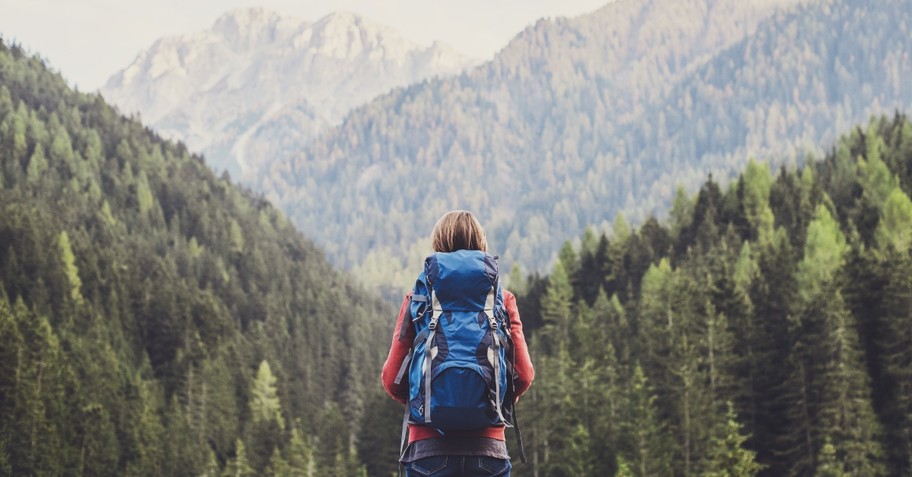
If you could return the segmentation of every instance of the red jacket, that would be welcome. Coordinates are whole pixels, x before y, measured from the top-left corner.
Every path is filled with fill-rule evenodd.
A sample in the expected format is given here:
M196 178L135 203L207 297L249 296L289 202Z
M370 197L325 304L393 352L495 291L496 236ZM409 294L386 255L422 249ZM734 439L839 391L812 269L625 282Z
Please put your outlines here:
M396 374L408 354L415 336L414 326L407 326L404 338L399 338L401 324L409 312L410 292L405 298L401 307L393 334L392 345L382 371L381 378L383 387L392 398L405 405L409 394L409 384L407 379L403 379L398 386L394 383ZM505 308L509 314L511 336L515 351L516 393L517 399L529 388L534 377L534 372L523 332L515 297L511 292L503 290ZM447 436L466 437L486 437L504 440L504 426L493 426L485 429L466 431L448 431ZM435 429L420 425L409 424L409 443L419 440L441 436Z

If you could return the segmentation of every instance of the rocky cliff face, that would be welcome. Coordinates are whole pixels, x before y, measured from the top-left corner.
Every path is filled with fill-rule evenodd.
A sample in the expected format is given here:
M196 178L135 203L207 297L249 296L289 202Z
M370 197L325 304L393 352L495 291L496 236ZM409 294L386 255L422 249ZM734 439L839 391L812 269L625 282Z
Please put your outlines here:
M185 141L191 149L203 152L213 169L227 170L235 177L249 175L266 159L299 149L322 130L339 123L349 110L391 89L430 77L457 73L477 63L440 43L425 47L410 42L391 29L346 12L333 13L314 23L286 17L265 9L241 9L222 15L208 31L161 39L139 54L133 63L110 78L101 93L126 113L139 112L145 122L166 136Z

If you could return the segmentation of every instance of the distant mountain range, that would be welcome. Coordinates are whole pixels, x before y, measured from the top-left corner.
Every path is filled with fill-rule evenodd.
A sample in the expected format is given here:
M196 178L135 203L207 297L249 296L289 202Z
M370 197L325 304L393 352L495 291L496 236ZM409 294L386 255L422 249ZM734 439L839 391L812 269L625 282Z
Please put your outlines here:
M490 62L458 76L425 82L391 92L352 112L346 120L287 163L273 163L254 185L280 206L337 261L381 282L392 279L401 287L426 247L429 229L442 212L455 207L474 209L488 227L489 240L507 263L519 261L527 271L547 267L563 241L579 236L588 224L605 230L621 210L634 221L663 212L679 184L693 191L711 172L723 180L742 168L751 156L774 163L796 162L836 139L836 134L876 113L903 109L912 103L912 68L912 4L896 0L874 3L854 0L800 1L778 0L621 0L585 16L540 21L522 32Z
M244 149L245 182L279 206L340 265L355 270L370 283L401 287L411 281L415 265L428 250L427 235L435 220L446 210L465 207L478 213L505 268L519 262L527 270L544 270L564 241L579 236L586 226L608 229L619 211L636 223L651 214L663 215L677 186L693 191L712 173L724 182L752 157L775 164L796 163L835 141L837 134L875 114L908 108L912 97L912 4L903 1L815 0L618 0L586 16L541 20L522 31L490 61L469 70L400 87L352 110L336 125L316 136L302 133L310 123L316 132L332 120L307 122L312 110L302 106L290 114L237 120L240 101L226 96L211 105L194 109L226 124L208 150L255 143L268 146L264 150ZM152 116L149 121L159 127L167 123ZM349 77L365 82L362 72Z
M164 135L184 141L191 149L205 154L208 163L216 170L226 170L238 178L257 168L264 159L299 149L322 131L339 123L349 110L392 88L435 76L457 73L477 62L440 43L422 47L403 38L395 31L348 12L334 13L314 22L285 17L269 10L254 8L234 10L220 17L208 31L161 39L137 56L133 63L111 77L100 92L125 113L140 112L144 121Z

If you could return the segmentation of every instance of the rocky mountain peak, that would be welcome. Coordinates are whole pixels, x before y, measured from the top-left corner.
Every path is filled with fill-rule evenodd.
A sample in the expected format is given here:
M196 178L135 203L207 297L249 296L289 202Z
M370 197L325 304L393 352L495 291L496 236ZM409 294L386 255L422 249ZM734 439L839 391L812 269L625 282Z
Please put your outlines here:
M126 113L140 112L143 118L165 136L185 141L193 149L204 153L213 167L243 174L253 171L262 157L280 155L296 149L324 128L339 123L347 112L386 91L434 76L456 74L477 62L441 44L424 46L408 41L395 30L346 11L335 12L313 22L285 16L260 7L231 10L218 18L209 30L161 39L137 56L133 63L110 78L101 93ZM268 144L257 144L260 139L269 137Z

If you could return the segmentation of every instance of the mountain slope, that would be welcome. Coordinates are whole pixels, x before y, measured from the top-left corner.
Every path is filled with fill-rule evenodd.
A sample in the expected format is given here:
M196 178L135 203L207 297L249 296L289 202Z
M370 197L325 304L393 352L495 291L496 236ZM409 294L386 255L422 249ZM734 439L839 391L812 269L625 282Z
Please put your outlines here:
M473 63L440 43L425 48L408 42L394 31L347 12L334 13L313 23L285 17L264 9L241 9L229 12L218 19L211 29L199 33L161 39L140 54L131 65L111 77L102 90L103 95L126 112L140 112L146 122L167 136L183 140L194 150L203 151L209 163L217 170L226 169L237 176L255 170L262 158L284 154L299 147L327 127L337 124L349 110L394 87L432 76L456 73ZM283 142L277 145L270 139L280 136Z
M789 162L801 161L808 152L820 152L818 144L832 144L840 133L874 115L912 108L912 83L901 79L912 73L912 40L909 36L912 6L902 1L873 7L866 2L852 0L813 3L778 15L754 35L721 54L682 81L621 134L631 152L629 164L623 175L632 176L636 164L638 180L651 186L640 192L639 197L653 199L624 204L624 210L641 216L655 209L659 201L671 199L673 182L696 185L709 170L727 177L740 168L749 157L783 157Z
M903 78L907 73L912 10L906 2L895 1L874 5L856 1L780 2L691 1L687 2L628 0L614 3L583 17L540 22L521 34L490 63L456 78L426 82L387 95L358 110L289 164L275 164L256 185L322 244L336 262L376 275L397 269L396 260L412 261L428 225L448 208L463 207L477 211L488 226L493 242L506 259L538 269L548 262L564 240L578 235L586 223L605 227L621 209L638 219L661 209L678 184L694 187L709 171L730 171L754 154L788 150L833 134L833 121L858 121L881 107L892 108L906 104L910 82L871 80L880 76ZM816 94L819 64L837 64L841 65L827 89L844 93L834 97ZM789 130L776 126L787 103L791 107L789 124L809 123ZM748 131L764 130L771 140L743 142ZM794 112L815 109L806 120ZM777 13L777 7L790 7L789 13Z
M181 144L167 142L135 120L125 119L99 97L69 91L64 80L18 47L0 43L0 473L7 475L218 475L220 467L251 467L256 473L282 460L297 472L356 474L360 463L349 449L365 404L371 400L384 351L394 312L331 267L322 253L269 204L217 176Z
M413 249L439 214L455 206L479 211L505 258L537 267L546 262L560 243L587 223L603 223L633 191L610 183L615 167L624 161L618 129L640 117L650 102L659 99L695 69L755 30L758 23L789 1L655 1L625 0L610 4L591 14L571 19L543 20L521 33L488 64L455 78L430 81L384 96L350 114L344 122L289 164L275 164L255 185L283 207L303 228L321 228L313 234L334 260L349 267L364 263L371 273L402 267L389 260ZM329 198L327 205L315 208L318 198Z

